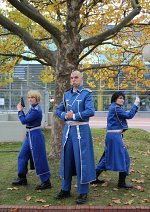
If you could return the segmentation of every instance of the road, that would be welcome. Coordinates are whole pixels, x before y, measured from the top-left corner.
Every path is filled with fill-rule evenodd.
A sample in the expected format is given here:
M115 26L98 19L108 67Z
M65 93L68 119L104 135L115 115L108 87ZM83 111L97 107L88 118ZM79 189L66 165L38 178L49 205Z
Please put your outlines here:
M143 129L149 132L150 132L150 118L148 117L149 118L143 117L145 118L140 117L136 117L136 116L132 119L128 120L128 124L129 128L138 128ZM97 117L95 116L90 119L90 124L91 128L106 128L106 117Z

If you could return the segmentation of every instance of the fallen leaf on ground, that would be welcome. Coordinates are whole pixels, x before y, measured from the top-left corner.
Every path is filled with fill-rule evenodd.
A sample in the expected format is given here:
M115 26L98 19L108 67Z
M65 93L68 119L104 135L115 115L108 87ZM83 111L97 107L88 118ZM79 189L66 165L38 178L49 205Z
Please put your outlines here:
M25 197L26 202L27 201L29 201L33 198L30 196L29 196Z
M12 190L10 191L14 190L18 190L18 188L16 187L9 187L11 188L7 188L7 190Z
M112 202L118 204L122 203L121 202L120 199L112 199Z
M46 205L42 205L42 207L46 207L44 208L51 206L53 204L48 204Z
M40 202L45 203L46 201L42 199L38 199L34 201L36 202Z
M101 185L103 187L107 187L108 186L108 182L106 182Z
M130 205L135 201L133 200L129 200L129 201L124 203L124 205Z
M138 191L143 192L144 192L144 188L141 186L137 186L135 187Z
M116 188L111 189L114 191L118 191L120 189Z
M141 203L150 203L150 200L148 199L144 199L139 202Z
M137 195L135 194L131 194L132 197L137 197Z

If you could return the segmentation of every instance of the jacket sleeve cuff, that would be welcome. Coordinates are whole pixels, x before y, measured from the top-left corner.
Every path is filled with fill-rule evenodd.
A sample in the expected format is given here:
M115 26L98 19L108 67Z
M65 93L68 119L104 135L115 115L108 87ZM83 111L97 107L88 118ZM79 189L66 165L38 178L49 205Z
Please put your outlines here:
M61 115L61 119L64 120L65 120L66 114L66 112L62 112Z
M78 113L76 113L75 116L75 120L78 120L83 119L80 112Z

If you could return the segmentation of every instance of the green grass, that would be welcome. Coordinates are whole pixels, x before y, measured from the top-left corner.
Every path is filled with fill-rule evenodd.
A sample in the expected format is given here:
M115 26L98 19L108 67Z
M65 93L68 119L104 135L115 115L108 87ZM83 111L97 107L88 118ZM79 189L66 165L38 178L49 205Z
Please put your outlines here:
M105 186L100 185L96 186L90 185L89 202L88 200L87 205L98 206L106 206L111 205L116 206L123 206L127 205L138 206L150 206L150 164L149 158L150 154L150 134L144 130L136 129L129 129L124 136L124 140L128 148L131 158L131 172L127 180L129 183L131 180L135 188L131 190L116 189L118 178L118 172L111 172L107 171L102 174L102 178L105 178L108 184ZM10 150L20 151L21 143L0 143L0 205L35 205L39 206L54 205L69 205L67 206L75 205L74 200L77 196L76 187L76 177L73 177L72 194L71 198L61 201L55 200L55 195L60 191L61 187L61 180L59 177L59 160L49 159L49 162L51 170L51 181L53 186L52 189L46 190L39 192L35 190L35 186L40 182L34 171L28 173L28 185L23 187L19 187L15 188L11 186L11 182L17 175L17 158L18 152L8 152ZM93 141L94 139L95 159L96 163L98 162L100 157L104 149L104 145L105 129L92 129ZM44 132L46 140L47 148L47 154L49 150L50 129L45 129ZM8 150L5 153L4 150Z

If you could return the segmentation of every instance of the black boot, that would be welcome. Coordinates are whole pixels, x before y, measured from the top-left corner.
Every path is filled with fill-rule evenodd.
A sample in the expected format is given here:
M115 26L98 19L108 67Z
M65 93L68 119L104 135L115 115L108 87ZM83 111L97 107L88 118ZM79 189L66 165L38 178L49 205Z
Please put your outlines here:
M27 180L25 175L19 175L17 179L15 179L12 183L13 186L18 186L27 185Z
M71 195L70 196L70 191L65 191L61 190L57 195L57 196L54 198L59 200L70 197Z
M118 188L121 188L130 189L134 187L130 184L126 184L125 180L126 178L126 174L123 172L119 172L119 177L118 184Z
M37 186L36 187L35 189L38 190L43 190L51 188L51 183L49 179L48 180L44 182Z
M87 202L87 194L80 194L76 200L74 201L78 204L85 204L83 203Z
M91 182L90 184L102 184L106 181L102 180L100 180L98 179L99 175L104 171L98 171L100 172L96 171L96 180Z

